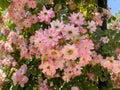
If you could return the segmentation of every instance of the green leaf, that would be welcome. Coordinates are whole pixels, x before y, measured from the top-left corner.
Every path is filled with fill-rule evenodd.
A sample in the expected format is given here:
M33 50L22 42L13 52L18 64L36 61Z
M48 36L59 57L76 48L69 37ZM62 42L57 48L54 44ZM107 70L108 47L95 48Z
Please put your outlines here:
M4 10L9 6L10 2L9 0L0 0L0 6L2 10Z

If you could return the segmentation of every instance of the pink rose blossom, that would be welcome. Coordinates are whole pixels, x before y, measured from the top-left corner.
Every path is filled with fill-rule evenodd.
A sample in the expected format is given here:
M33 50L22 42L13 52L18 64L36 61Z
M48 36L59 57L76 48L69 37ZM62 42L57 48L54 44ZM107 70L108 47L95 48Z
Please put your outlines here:
M60 51L54 49L50 50L52 49L48 50L48 57L54 59L58 59L62 56Z
M108 69L108 70L112 70L113 68L113 66L115 62L114 57L107 57L106 59L101 61L101 66L102 66Z
M71 23L79 26L83 25L85 22L85 21L84 17L82 13L72 13L69 18Z
M18 37L17 33L16 33L12 31L11 31L8 36L7 38L9 43L14 44L16 45L18 42Z
M49 61L46 61L39 66L39 69L42 69L42 72L47 75L51 77L53 77L56 73L56 67L53 61L51 60L47 60Z
M5 72L1 69L0 70L0 89L5 81L6 76Z
M88 31L84 28L80 26L79 29L80 32L84 34L85 33Z
M14 5L15 8L20 10L21 9L25 6L24 5L22 2L18 1L19 2L15 2Z
M94 73L87 73L87 75L90 81L91 79L93 81L95 76Z
M47 80L45 80L39 79L38 84L39 82L39 90L49 90L50 88L47 84Z
M37 5L36 2L36 0L30 0L28 3L28 8L30 8L35 9Z
M52 47L58 44L58 41L60 38L57 31L50 29L46 30L45 30L42 37L41 36L42 41L40 42L43 42L45 46Z
M40 11L40 13L38 15L39 21L42 22L50 23L51 19L56 16L55 15L55 14L53 10L52 9L52 8L48 10L47 10L45 6L44 6L42 11Z
M67 46L66 44L62 50L63 58L69 60L75 60L79 57L78 52L78 48L73 44L74 45L67 44Z
M27 77L24 75L27 71L27 66L28 65L24 64L20 67L20 69L13 73L12 78L14 84L18 84L17 83L22 87L24 87L24 84L28 82L28 77Z
M118 54L117 58L120 62L120 54Z
M31 18L31 22L34 24L38 22L38 17L35 15L34 15L29 18Z
M1 33L5 36L7 36L8 35L10 31L8 27L3 28L1 29Z
M88 28L90 29L90 33L91 33L95 32L97 28L96 29L96 25L94 21L90 21L92 22L88 22Z
M64 28L64 32L62 32L64 37L68 40L71 39L72 39L79 36L79 29L78 28L73 26L73 25L68 24L68 26L67 24Z
M71 89L72 90L78 90L80 89L76 86L72 86Z
M100 40L101 41L105 44L109 42L109 39L106 35L105 37L101 37Z
M28 77L24 76L23 75L20 79L22 80L19 81L19 85L22 87L24 87L24 84L28 82Z
M89 56L93 53L90 51L94 49L94 45L92 41L93 40L86 39L85 40L81 40L77 47L80 49L78 49L79 55L80 57L88 61L89 60L91 60L91 56Z
M116 53L120 52L120 48L118 47L115 49Z
M59 32L62 32L64 27L64 26L63 22L61 22L58 20L54 21L53 21L49 24L51 25L51 29L55 30Z
M95 22L97 26L102 26L102 22L101 18L102 20L102 16L99 12L95 12L94 18L93 19Z
M30 19L25 19L22 24L24 24L22 25L26 28L30 28L31 27L31 23Z

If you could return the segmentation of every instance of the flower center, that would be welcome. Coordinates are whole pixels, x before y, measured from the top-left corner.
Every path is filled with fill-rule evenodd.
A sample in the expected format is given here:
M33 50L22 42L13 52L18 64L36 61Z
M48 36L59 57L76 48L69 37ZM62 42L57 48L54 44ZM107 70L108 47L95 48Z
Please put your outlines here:
M51 53L52 55L56 55L58 53L56 51L52 51Z
M45 12L44 15L47 16L47 12Z
M48 37L51 39L54 37L50 36Z
M75 18L78 20L81 18L78 16Z
M73 49L72 51L71 49L67 51L69 55L72 55L73 53Z
M72 34L72 31L68 31L68 34Z
M55 26L55 28L59 28L59 26Z

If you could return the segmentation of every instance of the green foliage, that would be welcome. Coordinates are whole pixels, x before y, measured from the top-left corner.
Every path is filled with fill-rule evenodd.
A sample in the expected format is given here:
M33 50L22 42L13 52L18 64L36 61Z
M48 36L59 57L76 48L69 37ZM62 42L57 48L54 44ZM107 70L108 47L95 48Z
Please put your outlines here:
M84 67L83 66L82 74L78 76L71 79L70 82L66 83L68 82L65 83L61 78L55 78L49 79L49 84L51 85L52 83L52 87L55 89L53 90L70 90L72 86L76 86L79 87L80 90L113 90L111 89L112 87L112 81L111 83L109 72L108 73L107 69L103 68L102 66L98 64L94 66L89 64L90 65L88 65ZM95 74L94 75L93 80L90 80L88 76L86 75L89 73Z
M4 10L5 9L9 6L10 2L10 0L0 0L0 7Z
M93 33L91 37L95 44L95 45L99 45L99 46L96 50L96 51L104 56L104 57L109 56L116 56L116 51L115 50L117 46L119 49L120 45L120 41L119 43L120 35L120 33L116 33L116 30L109 29L105 31L103 31L99 29L97 30L96 31L94 34ZM108 43L104 43L100 41L101 37L106 37L106 35L109 39L109 42Z
M113 15L108 21L108 23L111 23L115 21L116 19L115 15L114 17Z

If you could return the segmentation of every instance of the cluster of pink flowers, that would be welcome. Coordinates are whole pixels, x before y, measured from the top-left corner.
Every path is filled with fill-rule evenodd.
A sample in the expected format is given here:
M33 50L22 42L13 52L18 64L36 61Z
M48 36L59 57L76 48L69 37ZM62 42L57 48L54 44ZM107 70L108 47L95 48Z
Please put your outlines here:
M98 56L96 52L93 52L92 57L93 59L92 64L94 65L100 63L98 64L102 64L100 65L107 69L109 70L107 71L109 71L111 75L111 78L114 82L114 80L118 80L114 78L120 77L120 60L119 59L115 59L115 57L111 56L113 57L106 57L105 59L99 54ZM119 53L118 56L119 58Z
M24 84L28 82L28 78L29 77L25 76L25 74L27 71L27 65L25 64L21 66L20 69L13 73L12 78L14 84L18 84L17 83L22 87L24 87Z
M11 67L13 67L17 65L17 63L14 59L13 57L8 54L3 54L5 55L1 55L0 58L0 66Z
M96 31L97 27L102 25L102 21L101 19L105 13L109 14L108 12L104 10L102 16L100 13L96 12L92 21L86 21L83 14L79 12L77 13L71 13L69 17L68 16L69 22L67 23L63 22L65 21L55 20L51 20L55 17L55 13L52 8L46 8L44 5L43 7L37 15L34 15L30 12L26 12L30 9L35 9L37 6L36 0L13 0L11 5L9 6L8 11L9 13L7 17L10 17L16 25L16 29L15 31L11 30L7 27L3 27L1 31L4 36L6 36L6 41L0 40L0 67L14 67L18 65L19 66L17 62L15 61L12 53L16 54L14 50L18 50L21 58L29 59L33 60L34 55L36 59L41 59L40 64L38 68L39 68L46 77L51 78L60 77L66 82L68 82L74 77L82 74L82 68L88 64L92 64L94 65L99 63L102 66L110 71L111 74L115 73L114 74L119 76L120 70L120 55L117 56L118 60L115 60L114 57L108 57L104 59L103 59L102 55L98 55L94 50L94 44L90 37L88 33L92 34ZM27 72L27 66L28 65L24 64L22 66L13 73L11 79L12 79L14 84L19 84L22 88L29 80L26 74ZM34 31L36 32L28 38L27 36L22 35L22 31L20 30L25 30L29 28L34 24L38 23L36 22L39 22L39 24L44 23L49 26L47 28L43 28L43 27L38 30ZM39 80L39 86L40 90L50 90L49 86L47 84L47 80ZM1 87L5 80L6 75L0 68L0 87ZM103 37L99 40L104 43L108 43L109 42L109 38L107 37ZM87 75L91 81L94 79L94 74L92 73L88 73ZM78 86L74 86L70 88L72 89L70 90L79 90ZM59 73L58 70L62 70L62 77ZM49 0L51 1L48 3L53 3L53 0ZM86 25L86 27L83 26Z
M70 24L65 24L61 21L55 20L57 21L52 21L49 28L44 30L42 29L38 29L40 30L36 31L35 35L31 36L30 41L29 49L30 53L30 55L35 55L37 59L38 58L41 58L42 62L39 67L39 69L41 69L43 73L47 75L49 77L59 77L59 74L57 73L57 69L64 70L63 79L63 80L68 82L72 77L76 76L81 74L82 66L84 66L89 63L92 59L91 58L92 50L94 49L94 45L91 39L88 38L87 35L81 35L80 32L79 27L83 27L79 25L81 25L84 24L84 18L82 14L80 13L73 13L70 17ZM83 19L82 21L72 22L76 20L72 20L71 16L73 17L73 15L77 16L78 15L80 20L81 17ZM76 60L79 59L79 62L76 63ZM77 24L78 26L75 25Z
M39 90L51 90L49 86L47 84L47 79L45 80L40 79L38 80L39 86Z
M13 0L12 5L11 3L11 7L10 5L8 10L9 14L7 17L9 17L13 20L17 27L19 27L19 28L23 26L26 28L30 28L32 24L36 24L34 23L38 22L38 17L35 15L33 15L29 12L28 14L27 10L32 9L35 9L37 5L37 4L36 0ZM25 8L26 3L28 7L27 8L26 10L26 6Z
M72 88L71 86L71 90L80 90L77 86L73 86Z
M108 26L110 29L117 30L117 34L118 32L119 34L120 22L118 21L115 22L108 25L110 26Z
M17 65L17 63L14 59L10 54L10 53L14 52L13 48L9 41L2 41L1 39L0 44L0 66L11 67L13 67Z

